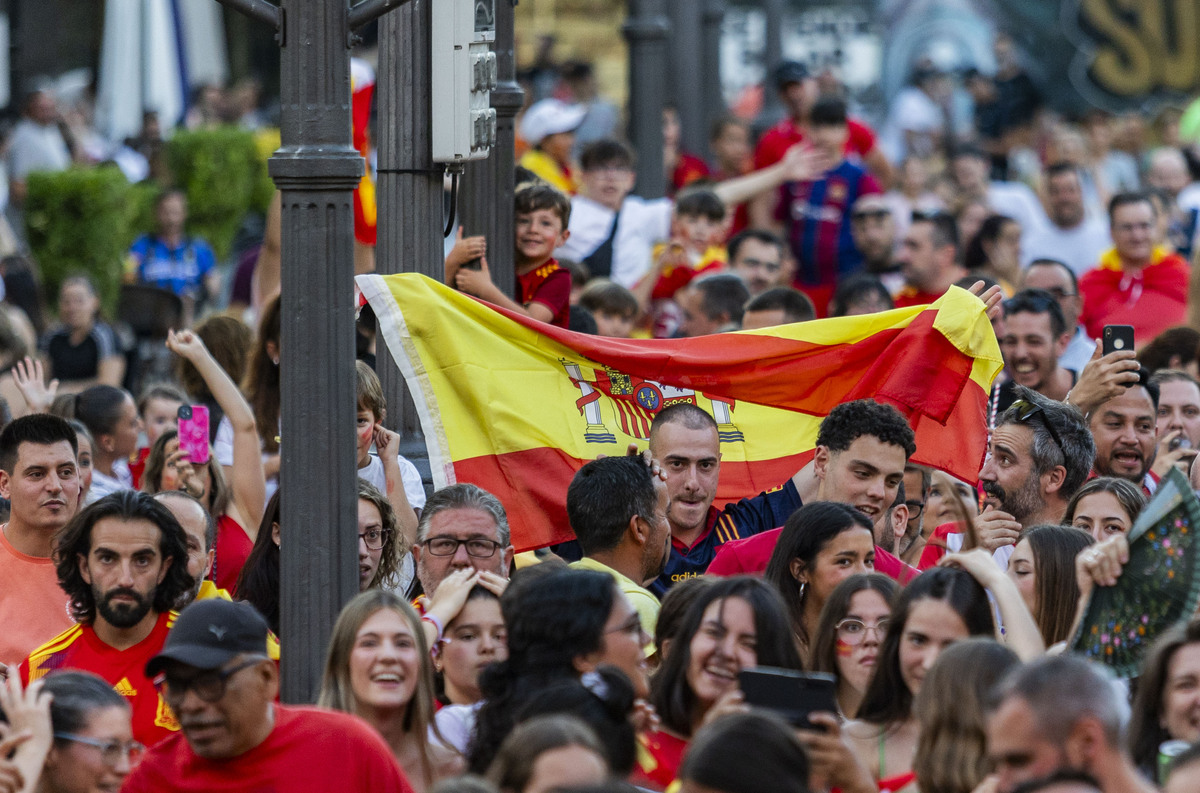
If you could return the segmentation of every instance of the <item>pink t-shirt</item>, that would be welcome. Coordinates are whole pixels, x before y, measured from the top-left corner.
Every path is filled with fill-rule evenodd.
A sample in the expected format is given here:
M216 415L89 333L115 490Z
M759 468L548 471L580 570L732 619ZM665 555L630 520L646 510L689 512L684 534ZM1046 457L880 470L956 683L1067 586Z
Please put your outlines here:
M68 597L59 585L53 561L49 558L33 557L19 552L10 544L5 534L9 524L3 524L0 528L0 624L0 662L14 667L35 649L75 624L68 611Z

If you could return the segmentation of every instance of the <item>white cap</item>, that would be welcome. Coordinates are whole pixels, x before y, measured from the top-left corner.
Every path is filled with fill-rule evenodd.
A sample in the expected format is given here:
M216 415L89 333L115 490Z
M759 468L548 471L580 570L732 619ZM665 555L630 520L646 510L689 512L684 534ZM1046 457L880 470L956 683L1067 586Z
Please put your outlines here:
M550 135L572 131L578 127L586 114L586 108L578 105L571 105L554 98L539 100L526 110L520 125L521 135L530 146L536 146Z

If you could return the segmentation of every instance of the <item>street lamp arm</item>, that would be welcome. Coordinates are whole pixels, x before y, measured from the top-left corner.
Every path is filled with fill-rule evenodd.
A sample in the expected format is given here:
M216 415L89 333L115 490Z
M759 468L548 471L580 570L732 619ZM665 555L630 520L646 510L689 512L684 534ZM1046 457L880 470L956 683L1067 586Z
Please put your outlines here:
M349 8L348 23L351 30L355 30L377 19L387 13L404 5L409 0L365 0Z
M274 31L279 32L281 19L281 8L265 0L216 0L221 4L263 23L269 25Z

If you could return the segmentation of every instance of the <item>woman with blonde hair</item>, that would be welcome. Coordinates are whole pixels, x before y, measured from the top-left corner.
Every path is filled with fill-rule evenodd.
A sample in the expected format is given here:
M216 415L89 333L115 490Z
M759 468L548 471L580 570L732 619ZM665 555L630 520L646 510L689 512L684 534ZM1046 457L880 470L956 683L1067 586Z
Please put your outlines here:
M913 767L920 793L971 793L992 770L987 758L984 709L987 693L1009 670L1020 663L1015 653L992 639L974 638L961 641L947 648L939 657L927 674L915 701L915 714L920 727Z
M431 657L418 615L408 603L391 592L371 588L352 599L340 613L332 634L317 705L358 715L372 725L388 744L416 792L422 793L439 780L462 772L462 758L442 743L434 721L434 681Z

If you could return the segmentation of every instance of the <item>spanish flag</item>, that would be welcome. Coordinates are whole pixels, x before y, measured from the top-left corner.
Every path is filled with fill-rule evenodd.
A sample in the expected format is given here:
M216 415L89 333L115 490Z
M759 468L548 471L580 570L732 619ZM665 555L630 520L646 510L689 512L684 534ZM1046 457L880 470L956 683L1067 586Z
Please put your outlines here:
M574 472L597 455L624 454L629 442L645 445L653 415L666 406L686 401L711 412L719 427L722 457L718 504L780 486L811 457L820 420L838 403L863 397L893 404L908 417L918 437L915 461L975 482L986 449L986 395L1003 362L982 301L955 287L933 305L681 340L626 340L575 333L489 306L419 274L358 276L357 285L377 316L380 331L403 374L420 416L436 487L470 481L498 496L507 509L517 550L528 550L571 538L564 498Z

